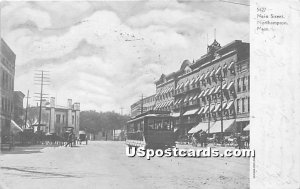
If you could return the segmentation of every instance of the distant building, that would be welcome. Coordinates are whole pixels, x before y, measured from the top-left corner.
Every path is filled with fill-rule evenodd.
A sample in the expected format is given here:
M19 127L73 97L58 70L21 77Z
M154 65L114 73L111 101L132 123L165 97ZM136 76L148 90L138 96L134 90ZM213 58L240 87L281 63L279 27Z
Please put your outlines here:
M72 104L72 99L68 99L67 104L67 106L63 106L57 105L55 103L55 98L51 97L49 106L46 106L45 110L49 121L46 123L45 132L54 133L55 133L60 136L65 132L67 128L73 128L74 130L74 134L78 137L79 133L80 125L79 126L80 120L80 103L75 102L77 103Z
M156 99L155 95L150 95L152 96L145 97L144 96L142 101L142 99L138 101L131 105L131 117L137 116L138 115L142 113L143 112L150 111L148 110L153 110L156 104ZM143 106L143 110L142 112L142 108Z
M0 102L1 100L0 107L0 114L1 118L0 127L0 142L6 138L10 135L10 130L11 120L13 117L13 98L14 84L15 66L15 62L16 56L12 50L9 47L1 37L1 44L0 57L1 61L0 68Z
M24 115L23 100L25 96L21 91L14 91L13 95L14 109L14 114L13 119L15 122L16 123L21 127L24 125Z

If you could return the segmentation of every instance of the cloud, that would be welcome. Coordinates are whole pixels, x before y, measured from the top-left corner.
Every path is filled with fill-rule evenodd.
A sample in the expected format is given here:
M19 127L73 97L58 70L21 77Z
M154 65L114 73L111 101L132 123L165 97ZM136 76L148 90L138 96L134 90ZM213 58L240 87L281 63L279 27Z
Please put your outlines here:
M83 109L105 110L113 110L118 111L121 106L129 112L131 104L138 100L143 92L144 96L155 94L154 81L159 78L162 72L166 74L178 70L182 61L186 59L195 60L206 52L206 33L212 38L213 29L217 28L218 41L223 45L236 39L247 38L249 28L247 20L249 12L244 8L234 10L226 4L198 3L194 2L148 1L140 2L63 2L35 2L23 3L19 2L7 3L3 8L3 19L7 19L2 24L4 38L17 55L16 68L15 89L23 91L37 91L39 87L33 85L33 76L36 69L43 69L50 70L51 85L45 89L51 95L57 97L58 103L65 105L66 99L71 98L80 102Z

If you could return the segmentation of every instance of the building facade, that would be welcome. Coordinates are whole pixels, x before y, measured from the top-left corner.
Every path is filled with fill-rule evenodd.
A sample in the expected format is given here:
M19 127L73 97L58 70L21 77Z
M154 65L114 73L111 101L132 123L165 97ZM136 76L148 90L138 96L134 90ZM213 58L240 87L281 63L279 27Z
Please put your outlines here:
M155 108L156 102L156 95L152 95L147 97L142 97L144 98L140 100L131 105L131 117L134 117L142 113L143 112L148 112L146 111L153 110ZM142 112L142 107L143 107L143 111Z
M50 105L45 108L46 113L49 121L46 124L45 131L51 133L55 133L59 136L63 136L61 135L69 128L73 128L74 133L78 138L80 127L80 103L75 102L77 103L72 104L72 99L68 99L67 104L67 106L63 106L57 105L55 103L55 98L51 97L50 101Z
M250 64L249 60L250 52L249 43L236 40L222 47L215 39L212 44L207 47L207 53L197 60L192 62L188 60L184 60L181 65L179 70L168 75L162 74L159 80L155 82L156 86L156 92L155 96L156 104L154 108L156 110L170 111L172 116L175 117L175 129L179 136L185 136L189 133L196 132L202 130L211 133L223 133L228 134L234 132L241 132L245 126L249 124L250 100L249 92L250 90Z
M207 54L203 55L200 59L192 63L186 61L181 64L181 72L178 72L176 86L174 93L174 104L172 108L173 114L176 119L176 124L180 135L185 135L201 129L209 133L240 132L249 122L250 101L249 92L250 86L249 65L249 44L238 40L232 42L222 47L216 40L208 47Z
M4 140L10 135L10 128L11 120L13 117L13 98L14 84L15 66L15 62L16 56L14 53L5 42L2 38L1 40L1 44L0 57L1 61L0 68L0 102L1 100L0 107L0 114L1 118L0 127L0 138L1 136L0 143Z
M13 120L21 127L24 125L24 113L23 102L25 95L20 91L14 91L13 95L14 112Z

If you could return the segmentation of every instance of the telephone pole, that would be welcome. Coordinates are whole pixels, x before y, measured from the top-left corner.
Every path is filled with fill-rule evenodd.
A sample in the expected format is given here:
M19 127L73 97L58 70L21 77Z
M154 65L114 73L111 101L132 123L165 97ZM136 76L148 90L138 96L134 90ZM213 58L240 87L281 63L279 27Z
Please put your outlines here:
M45 94L43 90L43 87L46 85L50 85L50 82L49 71L41 70L37 70L37 72L34 77L35 85L40 85L40 93L34 93L34 94L39 96L34 96L39 99L35 101L39 101L39 115L37 131L40 131L41 124L42 110L42 102L46 100L48 98L47 95L49 94Z

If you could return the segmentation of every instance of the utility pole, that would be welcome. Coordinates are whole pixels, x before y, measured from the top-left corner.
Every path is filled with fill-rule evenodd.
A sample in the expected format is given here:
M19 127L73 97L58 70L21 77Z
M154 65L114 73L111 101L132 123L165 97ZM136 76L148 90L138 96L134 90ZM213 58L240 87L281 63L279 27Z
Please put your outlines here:
M26 106L25 119L24 128L28 127L27 126L27 122L28 112L28 99L30 98L29 95L29 89L27 92L27 98L26 96L27 101L26 102Z
M40 131L41 124L42 110L42 102L48 98L47 96L48 94L43 93L43 87L50 84L49 81L50 83L49 71L39 70L38 69L36 74L35 72L34 80L36 85L40 85L40 93L33 93L39 96L34 96L39 99L35 101L39 101L39 117L37 131Z

